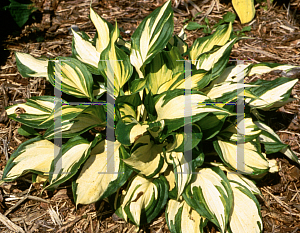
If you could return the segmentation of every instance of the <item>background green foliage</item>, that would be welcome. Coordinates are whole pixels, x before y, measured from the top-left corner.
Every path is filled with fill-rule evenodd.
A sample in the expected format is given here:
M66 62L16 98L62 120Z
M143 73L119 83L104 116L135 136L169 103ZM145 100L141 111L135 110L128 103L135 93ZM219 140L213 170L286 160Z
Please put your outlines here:
M1 4L0 12L3 11L9 11L14 20L17 24L20 27L24 26L24 25L28 20L31 14L39 8L36 8L34 3L29 0L8 0L10 1L5 1L5 3L3 4ZM7 23L6 20L5 23Z

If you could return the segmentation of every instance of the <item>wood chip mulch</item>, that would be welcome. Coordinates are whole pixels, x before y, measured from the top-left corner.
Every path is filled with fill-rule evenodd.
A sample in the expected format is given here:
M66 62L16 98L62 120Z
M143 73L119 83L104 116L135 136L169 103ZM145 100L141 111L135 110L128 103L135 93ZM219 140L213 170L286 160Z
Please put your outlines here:
M14 51L25 52L37 57L44 56L53 58L59 56L70 56L72 39L70 32L70 26L75 25L82 31L93 37L96 31L88 17L90 0L34 0L38 10L35 14L35 20L31 19L21 30L7 25L1 37L0 86L0 176L6 163L12 153L26 138L18 134L17 130L21 124L8 119L4 108L17 103L21 103L32 96L50 95L53 91L51 85L42 78L22 78L17 69ZM0 232L86 232L97 233L120 232L124 233L135 232L135 227L118 218L110 207L105 201L76 208L73 201L70 183L53 192L47 191L42 192L42 187L38 184L32 184L30 175L23 177L12 183L5 183L0 186ZM254 62L273 62L300 66L300 0L292 0L287 6L279 2L266 1L256 5L256 18L250 24L252 28L246 35L253 38L240 41L234 47L231 55L232 59L250 60ZM264 232L300 232L300 166L279 154L275 154L281 170L277 173L268 175L258 183L264 197L260 200L264 225ZM160 0L143 0L135 1L123 0L117 1L101 0L93 0L92 5L97 13L113 24L117 19L123 39L128 40L143 18L164 2ZM195 21L204 24L204 18L207 17L211 25L216 24L227 11L234 12L230 1L224 2L217 0L190 1L174 0L174 7L175 33L179 33L185 19L191 20L196 16ZM271 127L276 130L282 141L290 145L293 151L300 157L300 82L292 89L292 95L295 100L277 111L270 119ZM142 228L139 232L146 232L157 233L168 232L163 212L152 223ZM300 69L287 74L275 72L260 77L255 75L252 80L258 78L271 79L280 75L300 79ZM201 30L187 32L187 41L190 46L193 40L204 35ZM244 27L237 19L233 26L235 31L239 31ZM210 223L205 229L205 232L218 232ZM197 15L199 9L201 13Z

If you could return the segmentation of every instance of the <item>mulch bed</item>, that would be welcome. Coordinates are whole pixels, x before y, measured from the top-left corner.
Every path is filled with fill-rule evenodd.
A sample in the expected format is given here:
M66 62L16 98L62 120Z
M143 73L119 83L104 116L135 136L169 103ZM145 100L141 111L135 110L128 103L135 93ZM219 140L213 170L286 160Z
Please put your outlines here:
M72 39L69 28L73 25L77 25L80 30L93 37L96 31L88 17L90 0L63 1L55 0L35 0L36 6L40 9L35 14L37 20L31 20L20 30L12 30L8 32L1 45L6 50L2 52L0 75L0 176L8 159L12 153L26 138L18 134L17 129L22 125L7 118L4 107L23 102L32 96L48 95L53 93L52 86L42 78L22 78L17 70L15 57L13 51L25 52L37 57L44 56L52 58L59 56L70 56ZM4 183L0 187L0 232L103 232L134 232L135 227L114 215L112 210L105 200L91 205L80 206L76 209L73 201L70 184L66 183L53 192L47 191L42 192L42 187L38 184L32 184L30 175L23 177L12 183ZM287 5L277 2L272 4L268 1L256 5L256 19L250 23L253 29L245 35L253 38L240 41L233 47L231 59L251 60L253 62L273 62L300 66L300 0L292 1ZM279 154L275 154L281 170L275 174L269 174L258 184L264 197L260 200L264 225L264 232L300 232L300 166ZM132 1L127 0L113 1L104 0L102 1L92 1L92 5L97 13L112 23L117 19L123 39L128 40L143 18L164 2L159 0L151 1L146 0ZM270 124L280 137L282 141L290 145L293 151L300 157L300 82L292 89L292 95L296 100L279 109L270 119ZM201 14L197 15L195 21L203 24L205 15L209 20L211 26L216 24L226 12L233 11L231 3L211 0L194 1L201 10ZM179 33L186 18L190 20L196 15L197 11L189 2L184 6L183 1L175 0L180 4L174 9L175 33ZM143 227L139 232L151 232L156 233L169 232L162 212L160 216L155 219L153 223ZM295 71L287 74L275 72L261 77L257 76L250 78L253 80L257 78L271 79L280 75L286 75L291 78L300 78L300 70ZM201 30L187 32L187 41L190 46L195 38L204 36ZM205 228L205 232L216 232L215 226L210 224ZM233 26L235 31L240 31L243 26L237 20Z

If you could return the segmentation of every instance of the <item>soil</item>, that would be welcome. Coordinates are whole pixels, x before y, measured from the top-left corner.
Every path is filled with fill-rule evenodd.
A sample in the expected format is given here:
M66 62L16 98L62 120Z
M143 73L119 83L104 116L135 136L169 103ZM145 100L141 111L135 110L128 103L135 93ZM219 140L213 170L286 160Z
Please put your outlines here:
M59 56L70 56L72 39L69 28L73 25L77 25L80 30L93 37L96 31L88 17L90 0L34 0L35 4L38 9L34 14L35 19L31 19L19 30L8 15L2 15L1 24L5 27L1 30L0 109L0 174L1 176L6 163L12 153L26 138L18 134L19 123L8 119L4 108L13 104L24 102L26 98L53 93L52 85L42 78L23 78L17 70L14 51L25 52L37 57L44 56L51 58ZM53 192L47 191L42 192L42 187L38 184L33 184L30 175L18 179L11 183L5 183L0 186L0 232L9 232L134 232L135 227L118 218L106 201L102 201L89 205L75 207L72 196L71 187L68 182ZM244 33L251 38L240 41L233 47L231 59L251 60L253 62L273 62L300 66L300 0L294 0L287 3L268 1L257 3L255 20L250 23L251 31ZM278 173L268 175L258 184L264 197L260 199L264 226L264 232L300 232L300 166L280 154L272 156L277 159L280 169ZM143 18L164 2L160 0L131 1L127 0L114 1L102 0L92 0L92 6L97 13L113 24L117 19L123 39L128 40ZM292 90L291 96L296 99L272 114L269 123L280 137L282 141L290 145L296 155L300 156L300 81ZM230 1L225 2L214 0L193 1L202 12L197 15L197 9L189 1L175 0L174 6L178 3L178 8L174 8L175 34L179 33L185 20L191 20L195 17L195 21L204 24L204 17L207 17L211 26L217 23L227 11L234 12ZM148 232L155 233L168 232L163 212L152 223L143 227L139 232ZM280 75L286 75L291 78L300 78L300 71L296 70L288 74L275 72L262 76L253 76L251 80L258 78L271 79ZM201 29L196 31L187 31L187 42L190 46L196 38L206 36ZM244 26L237 19L233 25L235 31L241 31ZM214 225L210 224L205 228L205 232L217 232Z

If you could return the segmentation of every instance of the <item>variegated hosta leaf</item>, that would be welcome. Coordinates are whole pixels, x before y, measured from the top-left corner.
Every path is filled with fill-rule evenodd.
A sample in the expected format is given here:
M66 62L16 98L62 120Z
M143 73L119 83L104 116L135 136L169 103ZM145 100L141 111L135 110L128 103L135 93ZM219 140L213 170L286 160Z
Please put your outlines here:
M195 64L197 69L201 69L208 70L206 71L212 70L214 78L219 76L219 75L223 70L228 62L228 59L232 48L234 44L235 43L236 43L238 39L236 38L226 43L226 44L219 48L207 53L205 53L199 56L197 60L197 63Z
M45 77L48 79L47 69L48 65L48 60L44 60L35 58L29 54L19 52L15 52L17 66L18 70L23 77Z
M223 137L230 141L236 142L240 139L238 138L242 138L244 142L248 142L258 137L258 136L261 132L261 130L253 123L252 118L248 117L246 117L239 123L239 127L241 127L243 128L238 128L238 126L236 124L232 124L223 130L222 130L218 136Z
M126 124L135 123L137 123L137 118L138 120L142 112L138 110L143 106L140 95L141 94L137 93L132 94L128 93L130 95L120 96L116 99L115 107L116 105L116 118L118 119L122 119L122 122Z
M288 145L281 142L279 136L273 131L274 130L262 122L258 121L253 122L255 123L262 132L259 136L259 141L264 144L266 154L276 153L285 148L289 146ZM297 158L296 162L298 160Z
M204 90L202 91L210 90L214 85L219 84L223 82L238 82L242 81L238 78L243 78L247 75L248 75L251 65L252 64L238 64L234 66L230 66L225 69L224 70L219 77L212 81L208 87Z
M184 126L184 117L192 117L192 122L196 122L204 117L210 112L214 112L215 114L226 115L231 115L230 112L222 108L220 108L214 105L209 105L210 99L202 93L194 91L190 96L191 102L187 109L185 110L186 106L185 102L187 98L185 94L183 89L167 92L162 94L154 97L155 104L155 108L157 113L157 117L156 121L165 120L165 125L167 126L168 132L170 132Z
M29 172L34 172L38 174L48 174L50 170L51 163L57 154L59 150L59 148L49 141L45 140L40 137L36 137L25 142L20 145L14 152L11 156L4 170L2 180L7 182L15 180L16 178Z
M25 136L39 136L40 134L32 128L25 125L23 125L19 128L17 129L19 130L17 130L20 135Z
M104 82L100 83L102 82L97 82L99 83L95 85L94 83L93 90L93 96L97 99L98 99L102 96L103 96L104 93L107 92L107 87L105 83Z
M293 152L287 144L282 143L278 135L274 132L272 128L261 122L257 121L254 122L262 132L259 136L259 141L264 144L266 154L275 153L279 151L284 154L289 158L294 161L300 164L300 160Z
M245 100L251 108L256 108L261 109L266 111L279 108L288 102L285 101L292 101L293 99L289 100L291 89L292 91L293 86L297 83L298 79L293 79L281 77L276 79L272 81L258 80L252 83L253 85L257 85L257 87L253 87L247 88L253 95L260 98L252 100Z
M129 220L138 226L145 223L150 223L160 212L165 205L167 201L168 197L168 185L166 179L162 176L156 179L146 179L141 176L137 175L132 179L128 185L127 189L122 191L122 196L116 195L120 204L116 207L118 208L117 213L119 212L124 218L127 222Z
M184 144L186 140L187 139L183 137L187 135L183 133L175 133L173 136L173 140L172 142L167 144L166 147L166 152L168 152L166 158L167 162L171 164L173 164L172 160L174 156L176 156L177 155L172 155L173 150L175 152L173 153L179 152L183 152L184 150ZM180 147L181 147L181 150L178 150L176 149Z
M68 57L67 58L61 57L57 57L59 62L49 61L48 66L48 74L49 80L52 85L58 87L55 85L55 81L57 75L61 75L61 91L67 94L80 98L87 98L92 101L93 99L93 93L92 89L93 83L93 79L91 74L88 70L86 66L76 59Z
M182 72L172 75L172 78L169 79L163 83L159 86L156 92L156 94L163 94L161 93L165 92L169 90L173 90L176 89L176 86L175 86L180 80L183 84L184 82L184 74L185 73Z
M135 80L131 82L130 87L130 93L134 93L132 94L143 91L145 89L146 85L147 79L143 79L145 78L141 79L135 79Z
M249 179L244 176L243 175L229 169L227 169L227 177L230 181L234 181L239 183L241 184L251 191L253 194L258 195L262 195L260 190L259 189L252 180Z
M239 82L245 77L249 75L250 76L255 74L259 74L259 75L271 72L271 71L276 70L288 71L297 66L284 65L269 63L249 64L243 63L245 64L239 64L235 66L231 66L226 68L221 74L219 77L212 81L208 87L203 90L206 94L209 90L211 90L213 86L217 84L221 84L223 82Z
M117 96L121 95L122 88L132 75L133 69L127 54L116 46L115 43L119 36L119 30L116 23L111 35L110 42L107 47L107 48L102 51L99 64L99 70L101 70L102 75L106 78L108 85L114 85L114 95Z
M187 44L183 39L176 35L174 35L174 36L170 38L169 43L167 46L169 47L169 45L172 47L176 47L178 48L181 55L185 54L186 53L188 49L188 45Z
M137 111L136 107L131 104L122 102L117 104L118 108L118 110L120 117L124 123L131 123L132 121L132 119L136 119L137 118L136 109Z
M190 117L200 113L215 112L219 111L222 112L220 109L210 108L210 106L206 106L204 107L199 104L207 103L210 99L203 94L191 94L191 111L189 111L185 115L185 103L186 95L180 90L175 90L171 92L164 93L156 97L156 102L155 107L158 115L157 120L158 121L165 119L166 120L176 119L186 117ZM226 111L223 112L227 113Z
M180 32L179 31L178 37L184 41L187 39L187 35L184 30L185 29L187 25L183 26L183 27Z
M126 41L119 37L116 42L118 46L119 45L122 49L126 49L124 50L130 52L131 47L131 43L127 41Z
M196 172L198 172L191 182L187 187L183 195L185 201L202 216L206 218L215 224L219 228L222 233L226 232L228 222L233 204L233 194L229 182L224 173L220 168L216 167L208 168L197 169Z
M259 108L265 111L273 111L293 101L297 99L293 98L288 98L285 100L280 100L276 102L272 105L268 107L263 108ZM255 110L254 108L252 111ZM258 99L260 98L255 98Z
M168 144L166 147L167 152L184 152L190 150L191 150L198 145L202 138L202 134L200 126L196 124L188 125L186 123L186 126L191 127L191 131L190 133L184 132L184 128L182 128L175 133L172 134L173 138L173 142ZM187 143L188 143L191 142L190 147L190 148L187 147ZM164 139L165 135L161 137ZM168 136L172 136L169 133Z
M202 90L205 93L207 93L218 102L223 102L228 103L226 102L232 101L236 99L237 94L243 91L245 95L251 97L255 98L256 97L251 95L243 89L250 84L244 84L244 79L249 72L250 67L249 69L250 64L237 64L239 65L227 67L226 69L221 72L219 76L211 82L209 86L208 86Z
M168 227L171 232L172 233L203 233L203 230L206 225L207 221L204 217L201 216L193 209L183 200L179 201L171 199L169 201L165 212L166 220Z
M100 59L100 54L92 44L91 42L84 39L76 32L72 29L73 35L72 53L75 57L86 65L92 73L97 74L99 74L98 68L98 64Z
M187 89L189 88L198 90L208 85L208 84L211 80L211 74L204 70L192 70L191 74L187 77L184 76L187 75L183 72L178 73L174 75L173 75L172 79L169 80L160 86L157 93L159 94L166 91L170 90L179 89Z
M230 181L230 185L232 189L233 193L234 199L233 211L230 218L228 232L231 233L239 233L243 232L260 233L263 231L263 226L262 217L260 211L260 207L258 202L255 196L246 187L239 183L234 181Z
M177 192L176 181L173 167L174 166L170 165L163 174L166 179L168 183L169 189L169 195L168 193L169 198L176 199L177 199L177 195L178 191Z
M52 96L40 96L36 97L31 97L29 100L28 98L26 103L25 103L13 105L6 108L7 114L10 118L14 120L22 123L33 128L44 129L48 128L52 123L53 122L45 122L49 117L54 108L54 97Z
M209 113L207 116L199 121L195 122L200 126L203 136L204 141L205 140L209 140L210 139L219 133L222 128L225 121L227 117L226 115L218 115L213 113Z
M141 174L145 175L147 178L151 178L159 174L164 172L167 168L168 164L165 162L163 154L163 148L167 143L157 144L153 141L152 141L149 134L145 134L137 139L134 144L131 150L131 157L127 159L122 160L131 167L136 170Z
M91 20L95 26L97 31L98 38L96 40L96 46L97 52L101 53L108 45L110 41L110 30L111 26L110 23L109 23L98 15L91 7L90 9L90 16Z
M218 78L217 78L211 82L209 86L202 90L202 91L206 93L213 88L213 86L217 84L221 84L223 82L232 82L236 83L241 81L244 77L249 76L256 74L260 74L259 75L271 72L271 71L276 70L288 71L297 66L284 65L269 63L249 64L245 63L243 64L239 64L235 66L230 66L225 69Z
M118 140L119 141L124 145L128 145L128 146L135 142L137 139L138 138L144 134L149 126L148 124L140 124L137 120L133 118L125 117L125 120L128 122L124 122L121 120L117 123L115 133L116 131L116 136Z
M176 88L178 89L180 88L187 89L186 84L187 86L187 82L191 82L191 89L195 89L199 90L206 86L211 80L211 74L207 72L204 70L193 70L191 76L186 77L184 80L185 81L181 80L180 81L175 84L177 85L172 86L172 90Z
M147 129L149 133L150 133L153 138L157 139L161 139L162 132L164 128L165 124L163 119L162 121L158 122L151 123L149 124L149 128Z
M179 72L183 72L184 70L184 62L180 61L178 61L183 59L180 54L179 50L175 47L171 47L173 48L169 51L163 51L157 54L153 60L148 64L147 65L145 69L148 75L146 76L148 89L153 95L158 94L169 89L164 88L164 89L160 88L163 84L171 80L173 75Z
M195 41L189 50L189 56L192 61L192 63L196 65L200 61L197 61L197 60L201 54L208 52L212 50L214 46L224 46L229 39L232 31L232 24L230 23L228 24L219 26L214 34L212 35L196 39ZM210 69L205 69L208 70Z
M243 143L242 148L240 145L241 150L239 153L238 148L238 144L219 140L218 141L214 141L214 145L215 149L222 160L225 164L233 169L245 174L249 174L256 175L263 174L269 171L269 167L270 169L273 164L269 164L269 162L264 155L260 152L260 148L257 147L261 145L256 145L256 143L252 142Z
M60 184L64 182L76 174L78 170L88 157L92 143L90 143L81 137L79 136L69 140L67 143L62 146L61 151L61 156L56 156L51 164L51 168L49 174L50 184L45 188L50 189L57 188Z
M42 122L43 124L49 122L49 121L53 122L53 120L60 118L62 122L68 120L70 120L74 118L84 111L84 110L90 106L86 105L74 105L76 106L68 105L62 105L61 107L61 111L57 111L53 110L48 118L43 122Z
M118 98L117 98L115 103L116 105L117 107L117 105L125 103L135 107L133 108L135 108L140 105L142 104L141 98L139 94L140 93L131 94L130 91L126 91L125 94L127 95L122 96L118 96Z
M223 103L225 104L231 101L236 101L237 97L238 99L238 94L243 92L244 96L257 98L243 89L248 88L255 87L255 85L248 84L244 84L229 82L224 82L220 84L217 84L210 89L210 90L205 93L209 98L216 100L217 103Z
M62 108L63 110L61 126L54 131L55 122L52 122L52 124L45 133L44 137L48 139L53 139L56 134L61 134L63 138L70 138L78 135L83 133L92 128L97 126L102 127L106 127L106 111L104 106L98 105L92 105L87 107L83 105L84 106L80 105L76 106L69 106L65 108Z
M148 74L146 78L147 79L147 83L148 89L154 95L159 93L158 90L160 86L171 79L173 74L172 70L168 67L164 58L168 58L162 55L167 52L162 51L162 52L157 54L153 60L146 66L146 73Z
M92 149L89 157L84 164L80 173L73 187L74 197L76 204L88 204L92 203L109 196L115 192L126 182L132 171L128 166L126 166L122 160L128 158L129 156L128 152L124 148L118 141L112 142L113 146L113 150L109 150L108 143L107 139L100 142ZM114 170L109 172L109 169Z
M191 160L187 161L188 157L187 160L182 152L178 152L176 153L172 153L173 160L173 165L175 178L177 190L177 199L180 197L184 190L186 186L190 181L192 177L193 170L194 170L192 166L193 166L193 161Z
M243 175L237 172L232 170L229 168L224 166L223 163L218 163L210 162L211 165L219 167L222 171L226 172L226 173L228 180L237 182L241 184L251 191L253 194L258 195L262 195L259 189L252 180L251 180L247 178Z
M144 19L133 34L131 38L131 49L130 58L131 64L135 67L138 74L140 78L144 78L144 74L142 70L144 65L148 63L153 59L155 55L165 47L172 35L174 26L173 19L173 13L171 5L171 1L169 0L160 7L156 9L149 15Z
M252 65L250 71L249 76L251 76L255 74L261 75L262 74L269 73L269 72L277 70L289 72L291 69L296 68L299 66L288 65L284 65L275 63L260 63Z
M234 66L230 66L225 69L218 78L217 78L211 82L209 86L204 90L208 89L208 90L212 88L215 84L218 84L224 82L238 82L242 81L240 79L245 77L247 76L251 76L255 74L262 75L260 74L265 74L275 70L288 71L294 68L296 68L296 66L287 65L283 65L274 63L264 63L252 64L244 62L244 64L238 64Z

